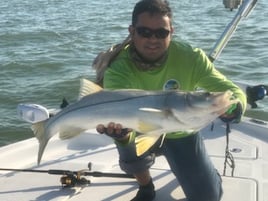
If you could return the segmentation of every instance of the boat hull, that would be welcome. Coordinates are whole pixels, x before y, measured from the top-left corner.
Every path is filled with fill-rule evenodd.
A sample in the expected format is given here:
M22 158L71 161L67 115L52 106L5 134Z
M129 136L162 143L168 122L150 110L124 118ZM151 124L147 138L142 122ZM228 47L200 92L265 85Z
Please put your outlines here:
M59 140L57 136L53 137L48 146L43 158L43 162L40 166L36 166L36 156L38 149L38 144L37 139L33 138L16 143L0 148L1 153L0 160L1 168L40 169L44 170L59 169L76 171L84 169L87 169L89 161L92 165L92 171L108 172L113 173L123 173L120 169L118 163L118 154L112 140L106 136L97 134L94 130L90 130L85 133L75 138L68 140ZM136 195L137 188L137 184L134 179L130 178L97 177L85 176L91 182L89 185L63 188L60 182L61 175L53 175L45 173L4 171L0 171L0 199L5 201L14 200L26 201L33 200L55 200L59 201L63 200L74 201L90 199L92 201L109 200L124 201L129 200ZM227 201L239 200L248 201L259 201L268 200L268 175L267 171L268 165L268 129L267 122L264 122L255 120L255 122L248 118L244 118L241 123L231 125L231 132L229 141L229 148L235 159L235 168L233 177L231 176L232 170L228 165L226 168L226 175L222 176L223 182L224 194L222 200ZM156 201L165 200L169 201L176 200L185 201L184 194L179 184L171 172L167 163L164 157L159 156L151 171L156 188ZM216 120L212 132L210 126L202 129L201 134L203 135L208 152L215 166L222 175L224 170L225 149L226 145L225 126L220 120Z

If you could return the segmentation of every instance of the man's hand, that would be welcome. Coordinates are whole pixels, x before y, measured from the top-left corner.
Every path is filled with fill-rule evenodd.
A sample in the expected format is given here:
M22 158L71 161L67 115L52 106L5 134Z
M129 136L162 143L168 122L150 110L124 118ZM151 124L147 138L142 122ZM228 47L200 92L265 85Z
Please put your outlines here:
M242 114L242 107L241 103L238 102L237 104L233 104L224 114L219 117L223 122L227 123L229 122L236 123L240 122Z
M123 128L123 126L122 125L118 123L110 122L106 128L103 124L99 124L96 128L97 132L101 134L106 134L106 135L115 139L119 141L123 141L128 140L129 136L129 132L130 132L133 130L128 128Z

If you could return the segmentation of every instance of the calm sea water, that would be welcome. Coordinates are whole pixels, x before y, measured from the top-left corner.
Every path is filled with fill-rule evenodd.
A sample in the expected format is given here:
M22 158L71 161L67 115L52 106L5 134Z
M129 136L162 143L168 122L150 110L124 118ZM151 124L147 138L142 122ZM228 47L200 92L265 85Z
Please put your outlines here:
M131 20L131 13L136 1L132 0L100 0L96 1L74 0L67 1L63 0L11 0L0 2L0 117L0 146L31 137L33 136L29 124L22 121L17 117L16 106L20 103L37 103L50 108L55 108L59 106L64 96L71 102L76 100L79 87L79 79L82 77L94 80L95 74L91 67L92 62L97 53L124 39L128 33L127 29ZM262 0L258 4L248 19L242 21L233 37L215 64L225 75L234 80L254 84L268 84L268 47L268 1ZM194 0L186 1L169 0L173 8L175 33L173 38L188 41L191 45L203 48L208 54L225 27L236 13L225 9L221 0ZM262 119L268 120L268 98L259 103L259 109L247 111L247 115Z

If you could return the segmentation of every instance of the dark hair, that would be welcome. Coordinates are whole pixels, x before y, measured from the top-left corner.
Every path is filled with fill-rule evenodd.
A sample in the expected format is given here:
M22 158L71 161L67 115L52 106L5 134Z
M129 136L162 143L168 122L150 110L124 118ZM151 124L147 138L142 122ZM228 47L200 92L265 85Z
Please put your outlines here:
M137 23L138 19L138 15L145 12L149 12L152 15L156 14L167 15L171 20L172 16L172 12L170 7L168 1L164 0L140 0L135 6L132 15L132 24L133 26Z

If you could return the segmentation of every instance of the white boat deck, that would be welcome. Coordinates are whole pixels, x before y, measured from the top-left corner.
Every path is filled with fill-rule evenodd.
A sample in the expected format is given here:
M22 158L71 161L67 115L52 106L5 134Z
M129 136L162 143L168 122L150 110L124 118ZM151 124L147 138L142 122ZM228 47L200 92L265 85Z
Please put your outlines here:
M70 140L62 141L55 137L50 140L42 159L40 166L36 166L38 143L35 138L23 141L0 148L0 168L33 169L41 169L45 170L56 169L76 171L86 169L88 162L92 162L92 171L99 171L107 173L122 173L118 165L118 154L111 139L103 135L96 134L90 131ZM113 200L120 201L126 201L131 199L135 194L137 190L137 185L134 179L103 177L96 177L86 176L92 183L83 187L62 188L60 181L61 175L54 175L42 173L0 171L0 200L5 201L13 201L18 200L23 201L36 200L41 201L52 200L63 201L61 200L76 201L86 200L97 201L109 201ZM243 122L231 126L232 130L230 137L229 147L235 159L235 165L234 176L231 178L231 168L227 165L226 176L222 176L223 180L224 193L222 201L268 201L268 127L267 122L257 123L253 123L247 117ZM158 157L155 164L151 169L151 171L156 188L156 201L186 200L183 192L174 176L170 171L167 163L163 157ZM222 175L224 166L226 139L225 134L225 128L221 121L217 121L213 131L210 131L210 126L202 130L207 149L217 169Z

